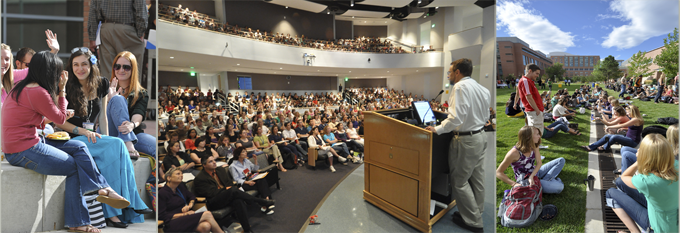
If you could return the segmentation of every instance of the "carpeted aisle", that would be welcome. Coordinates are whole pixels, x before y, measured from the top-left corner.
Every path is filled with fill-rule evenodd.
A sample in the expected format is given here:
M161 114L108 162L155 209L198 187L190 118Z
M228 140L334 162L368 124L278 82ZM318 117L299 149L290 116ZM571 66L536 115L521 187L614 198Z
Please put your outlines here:
M346 166L334 163L334 166L337 171L333 174L327 167L320 169L314 170L303 167L285 172L279 172L281 190L275 190L276 185L271 186L273 199L276 200L275 211L274 215L266 215L262 213L257 205L249 205L248 213L251 226L253 231L258 232L299 232L317 206L328 193L348 175L361 165L350 163Z

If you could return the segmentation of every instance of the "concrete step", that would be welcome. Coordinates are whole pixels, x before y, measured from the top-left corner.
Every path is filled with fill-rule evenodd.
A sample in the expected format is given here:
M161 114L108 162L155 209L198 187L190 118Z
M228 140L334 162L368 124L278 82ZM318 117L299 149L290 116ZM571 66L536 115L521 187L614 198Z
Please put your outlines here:
M10 165L7 161L1 161L0 166L0 232L37 232L59 230L64 229L64 200L65 176L46 176L24 168ZM145 158L141 158L133 162L137 187L141 198L150 208L153 207L145 189L145 183L151 171L149 159ZM145 217L155 219L155 213Z

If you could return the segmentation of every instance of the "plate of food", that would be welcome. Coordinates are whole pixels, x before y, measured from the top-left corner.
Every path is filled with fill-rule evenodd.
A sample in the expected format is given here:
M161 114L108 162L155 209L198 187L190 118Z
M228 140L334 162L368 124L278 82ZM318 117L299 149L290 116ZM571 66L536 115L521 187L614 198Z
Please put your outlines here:
M52 134L48 134L46 137L47 139L54 140L65 141L70 140L70 137L68 133L64 132L56 132Z

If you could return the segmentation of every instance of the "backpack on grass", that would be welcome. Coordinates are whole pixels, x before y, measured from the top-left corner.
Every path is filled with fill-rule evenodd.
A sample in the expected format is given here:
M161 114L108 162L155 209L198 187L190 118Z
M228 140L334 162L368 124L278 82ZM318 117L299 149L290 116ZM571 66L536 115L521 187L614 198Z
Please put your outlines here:
M501 226L517 228L530 226L538 217L542 211L542 187L538 177L534 176L534 185L530 185L529 180L521 180L518 182L521 186L514 187L504 196L502 201L499 206L498 218L500 217Z

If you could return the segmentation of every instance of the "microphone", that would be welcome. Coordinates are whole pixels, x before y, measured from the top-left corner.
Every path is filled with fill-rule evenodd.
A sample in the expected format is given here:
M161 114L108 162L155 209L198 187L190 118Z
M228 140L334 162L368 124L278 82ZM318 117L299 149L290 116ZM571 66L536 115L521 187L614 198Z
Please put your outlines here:
M436 98L437 98L445 91L443 90L442 89L434 99L436 100Z
M423 119L420 120L423 120L423 124L426 124L425 121L427 113L431 111L431 105L428 109L428 111L423 115ZM441 90L438 95L433 99L437 100L435 99L440 96L444 91L445 90ZM429 102L428 103L429 105Z

